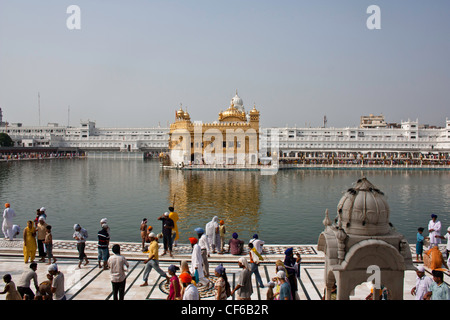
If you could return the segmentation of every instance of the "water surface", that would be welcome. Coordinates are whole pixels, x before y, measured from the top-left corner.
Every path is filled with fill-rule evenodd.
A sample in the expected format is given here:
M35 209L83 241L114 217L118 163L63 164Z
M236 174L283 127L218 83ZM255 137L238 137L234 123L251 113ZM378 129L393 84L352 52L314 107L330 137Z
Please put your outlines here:
M224 220L229 234L237 232L240 238L247 240L256 232L268 243L285 244L315 244L322 229L325 210L329 209L331 220L336 216L336 207L343 193L364 175L386 194L391 212L391 221L398 231L404 234L410 243L415 243L417 228L421 226L426 229L431 213L437 213L445 231L450 224L450 171L350 170L283 170L272 176L266 176L254 171L187 171L161 170L157 161L128 160L73 159L69 160L47 160L0 163L0 203L10 202L17 215L15 222L24 228L27 220L34 220L36 208L47 207L48 223L53 226L54 239L71 239L75 222L88 229L90 240L95 240L101 218L108 217L112 241L140 241L139 228L142 218L146 217L157 233L161 231L161 224L157 219L175 199L175 207L179 215L180 243L186 243L196 227L203 227L215 215Z

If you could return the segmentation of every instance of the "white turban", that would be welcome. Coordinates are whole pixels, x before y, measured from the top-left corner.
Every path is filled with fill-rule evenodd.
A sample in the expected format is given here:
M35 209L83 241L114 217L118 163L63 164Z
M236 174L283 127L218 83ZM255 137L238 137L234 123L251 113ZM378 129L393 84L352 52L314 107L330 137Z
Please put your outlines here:
M54 272L58 271L58 268L56 264L52 264L48 267L47 271L48 269L48 273L49 272L56 271Z
M281 279L285 279L286 277L286 275L284 271L278 271L277 273L277 277Z

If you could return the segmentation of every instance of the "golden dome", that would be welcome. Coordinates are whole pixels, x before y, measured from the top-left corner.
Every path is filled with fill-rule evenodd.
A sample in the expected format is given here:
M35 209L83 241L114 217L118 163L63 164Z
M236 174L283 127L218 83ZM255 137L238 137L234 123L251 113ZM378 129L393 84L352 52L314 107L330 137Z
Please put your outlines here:
M234 104L232 103L229 108L225 111L220 113L219 116L219 120L224 121L246 121L245 112L241 111L234 107Z
M177 116L181 118L182 117L183 117L185 113L184 112L182 109L182 107L180 107L180 108L177 112Z
M252 114L256 114L260 112L257 110L255 105L254 105L252 110L249 112Z

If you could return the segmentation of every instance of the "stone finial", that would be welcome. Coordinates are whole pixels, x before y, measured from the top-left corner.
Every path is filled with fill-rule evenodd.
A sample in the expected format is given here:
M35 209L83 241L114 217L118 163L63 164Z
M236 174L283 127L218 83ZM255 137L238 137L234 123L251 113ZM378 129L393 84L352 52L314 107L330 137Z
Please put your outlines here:
M323 221L323 225L325 226L325 229L333 224L332 223L332 222L329 217L329 212L327 208L325 212L325 217Z

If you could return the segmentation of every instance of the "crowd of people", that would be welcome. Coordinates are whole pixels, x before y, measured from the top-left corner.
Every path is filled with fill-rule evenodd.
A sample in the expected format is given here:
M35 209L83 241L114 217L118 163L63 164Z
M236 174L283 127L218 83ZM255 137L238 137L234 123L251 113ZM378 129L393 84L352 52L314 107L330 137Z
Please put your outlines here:
M0 152L0 160L6 161L15 160L29 160L50 159L70 159L80 157L84 157L84 152L57 152L39 151L33 152L26 151L22 152Z
M147 286L149 274L153 269L169 283L169 289L168 300L200 300L199 288L207 286L211 282L210 266L208 259L211 254L229 254L241 256L238 260L239 278L236 287L231 288L227 279L226 270L222 264L215 266L213 275L218 279L214 281L215 299L220 300L225 300L236 293L239 300L250 300L253 292L251 277L254 273L256 281L260 288L265 288L258 268L263 259L263 249L264 241L260 240L258 234L254 234L248 243L248 256L244 256L245 248L245 242L239 238L236 232L232 233L232 237L228 240L228 251L225 250L227 232L224 221L215 216L206 224L204 228L200 227L193 229L197 236L188 238L192 248L190 264L185 260L181 261L180 266L170 265L166 273L159 267L158 240L163 239L163 251L162 256L168 254L173 258L173 247L177 245L179 235L177 223L178 216L173 207L169 207L167 212L157 218L162 224L160 234L154 234L152 226L148 226L148 219L143 219L140 227L142 242L142 249L149 257L144 261L145 267L143 274L143 282L140 286ZM267 298L272 299L290 300L298 299L297 284L300 274L300 264L301 258L299 252L295 258L293 248L288 248L285 253L286 257L284 261L278 260L276 266L277 276L268 283ZM177 277L177 270L181 271Z
M208 260L211 253L239 255L238 265L240 269L239 278L236 287L230 288L225 268L221 263L214 268L214 281L215 299L225 300L235 293L240 300L249 300L253 292L251 277L253 273L260 288L265 288L258 268L263 259L263 242L256 233L248 243L248 256L245 255L245 242L234 232L228 242L228 250L225 252L227 232L224 221L215 216L204 228L195 228L196 237L188 238L192 248L192 253L190 262L184 259L179 266L171 264L166 272L160 268L159 257L168 254L173 258L173 247L178 245L179 233L177 224L178 216L173 207L169 207L167 212L156 219L161 222L161 233L155 234L152 226L148 226L148 219L144 218L141 223L140 230L142 241L142 251L149 256L144 260L143 281L141 287L147 286L150 273L153 269L165 279L169 285L168 300L200 300L199 288L210 284L212 277ZM24 272L16 286L10 274L4 275L5 289L0 294L6 294L7 300L26 299L46 299L65 300L64 285L64 274L58 269L57 260L53 255L52 226L47 224L46 208L42 207L36 211L35 219L27 221L27 225L22 232L24 261L31 269ZM110 271L113 299L124 300L127 271L129 264L126 258L120 254L120 244L112 245L110 256L110 230L106 217L100 220L100 229L97 234L98 244L98 267ZM286 258L284 262L279 260L276 265L276 276L268 284L267 299L284 300L298 299L297 288L297 281L299 277L301 257L299 253L295 259L292 247L285 252ZM78 269L90 263L85 251L88 231L79 224L75 224L73 236L78 252ZM20 227L12 222L15 214L10 204L6 202L4 211L2 229L6 240L12 240L20 234ZM48 266L47 279L39 284L37 277L36 253L39 258L38 262L46 262ZM162 239L163 253L159 254L159 239ZM33 281L35 292L30 288Z
M423 261L424 265L418 266L416 272L417 276L416 280L416 284L411 290L411 294L414 295L416 300L450 300L450 291L448 286L444 281L444 272L447 270L450 263L450 227L447 228L447 233L444 235L441 234L442 224L438 219L437 214L432 214L427 226L428 236L423 235L425 228L418 227L416 247L416 260ZM447 241L445 258L439 247L443 239ZM425 266L432 270L432 278L426 275L425 270ZM425 241L429 241L428 249L424 252Z
M278 259L275 264L275 276L265 285L259 272L259 266L264 260L264 242L256 233L247 243L247 251L244 243L234 231L228 241L225 223L216 216L203 227L198 227L193 230L197 236L188 239L192 249L190 261L183 259L179 265L171 264L166 271L162 270L159 263L159 257L167 254L174 257L173 247L177 245L180 238L178 227L178 216L173 206L156 220L161 222L161 233L155 234L146 217L141 221L140 230L142 241L142 251L148 255L144 261L143 280L141 287L148 286L148 278L153 269L170 284L167 300L200 300L199 288L214 285L215 300L225 300L235 294L239 300L250 300L253 293L252 274L259 288L267 288L266 300L299 300L298 285L300 275L301 255L292 248L286 248L284 261ZM46 223L47 219L46 207L42 207L36 211L35 219L27 221L27 225L22 232L24 261L30 269L23 273L16 285L10 274L5 274L3 278L6 285L0 294L6 294L6 300L29 299L46 299L65 300L64 281L64 274L58 269L57 260L53 255L52 227ZM444 273L450 262L450 226L445 235L441 235L441 223L433 213L428 225L429 236L423 236L424 228L418 228L416 248L416 258L432 270L433 279L428 277L423 266L417 267L417 282L411 292L417 299L450 300L450 293L447 284L443 281ZM124 300L127 274L129 263L121 253L119 244L114 244L110 250L110 230L106 217L100 220L100 229L97 233L98 246L98 267L109 271L114 300ZM214 267L214 279L210 273L211 267L208 260L213 253L237 255L239 271L236 287L231 287L227 277L226 269L221 263ZM73 237L76 241L78 254L78 269L89 263L85 250L89 232L79 224L75 223ZM6 240L12 240L20 234L20 227L13 222L15 213L10 204L6 202L3 214L2 230ZM36 253L39 257L39 262L48 263L46 280L39 283L37 277ZM439 247L442 239L447 239L446 261ZM162 239L163 253L159 254L159 239ZM429 239L429 249L424 253L424 243ZM387 293L388 289L384 287L382 294ZM35 292L30 288L33 281Z

